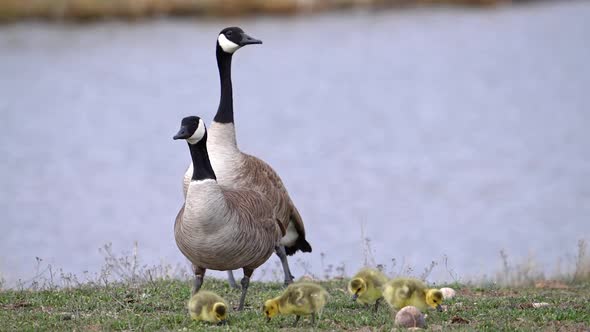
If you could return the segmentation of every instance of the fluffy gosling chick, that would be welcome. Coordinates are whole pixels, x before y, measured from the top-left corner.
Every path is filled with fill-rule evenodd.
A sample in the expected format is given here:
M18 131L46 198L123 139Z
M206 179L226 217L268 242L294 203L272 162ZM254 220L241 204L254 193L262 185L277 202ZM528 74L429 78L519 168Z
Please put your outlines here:
M188 304L189 312L192 319L205 321L213 323L224 324L226 323L227 312L228 307L225 300L216 294L212 292L202 290L191 297Z
M311 315L311 323L315 325L315 317L316 313L320 316L328 298L328 293L324 288L316 284L307 282L290 284L281 296L266 301L263 306L264 313L268 321L278 314L293 314L297 316L293 326L297 325L301 315Z
M379 303L383 297L382 292L382 286L389 280L383 273L376 269L370 268L363 268L352 278L348 285L348 290L352 295L352 300L365 305L375 304L374 311L377 311Z
M398 310L406 306L413 306L418 308L419 310L424 311L430 308L435 308L439 311L442 311L441 304L443 300L443 293L438 289L429 289L426 284L419 280L411 278L395 278L385 284L383 288L383 295L387 303L394 309Z

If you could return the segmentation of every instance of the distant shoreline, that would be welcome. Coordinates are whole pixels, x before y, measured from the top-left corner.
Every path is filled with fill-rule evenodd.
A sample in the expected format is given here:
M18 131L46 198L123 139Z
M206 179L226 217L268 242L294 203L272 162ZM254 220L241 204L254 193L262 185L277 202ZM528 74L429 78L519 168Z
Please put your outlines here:
M399 8L411 6L436 5L483 6L492 6L512 3L512 0L274 0L270 1L258 0L115 0L0 0L0 22L7 22L31 19L42 19L56 21L66 20L79 21L110 19L135 19L168 16L213 17L224 17L258 15L292 15L330 11L354 8L381 9L388 8Z

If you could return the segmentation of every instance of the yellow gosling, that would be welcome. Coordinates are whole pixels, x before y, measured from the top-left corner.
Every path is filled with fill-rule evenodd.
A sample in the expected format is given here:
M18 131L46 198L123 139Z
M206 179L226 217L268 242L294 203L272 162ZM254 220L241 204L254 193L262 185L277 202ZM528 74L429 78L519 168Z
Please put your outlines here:
M228 307L226 301L215 293L207 291L201 290L190 298L188 305L190 315L193 320L200 320L213 323L224 324L226 323Z
M328 293L324 288L316 284L307 282L302 282L289 285L282 295L266 301L263 306L264 313L268 322L273 317L279 314L292 314L297 316L293 326L297 325L301 315L311 315L311 323L315 326L315 318L316 314L320 315L328 299Z
M441 306L443 299L443 293L438 289L430 289L421 280L410 278L396 278L386 283L383 289L383 295L386 301L393 309L398 310L406 306L413 306L418 308L419 310L424 311L430 308L435 308L439 311L443 311Z
M378 310L379 303L383 297L382 292L382 286L389 280L383 273L376 269L370 268L363 268L352 278L348 285L348 291L352 296L352 300L362 304L369 305L374 304L374 312Z

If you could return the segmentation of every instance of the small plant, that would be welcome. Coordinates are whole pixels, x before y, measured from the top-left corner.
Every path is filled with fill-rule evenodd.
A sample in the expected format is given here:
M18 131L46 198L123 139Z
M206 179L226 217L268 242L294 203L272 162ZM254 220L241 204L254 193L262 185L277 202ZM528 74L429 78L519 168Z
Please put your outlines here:
M587 251L587 244L585 240L582 239L578 241L578 248L576 260L575 265L575 269L573 277L573 281L576 282L586 281L590 280L590 259L588 259L586 251Z
M449 260L447 254L443 255L443 263L444 265L446 270L450 276L454 283L459 283L459 279L457 275L454 270L450 267L449 266Z
M366 237L363 224L361 222L361 236L362 246L363 262L364 266L368 267L372 267L376 266L376 264L370 238Z
M337 273L336 278L338 278L342 279L346 277L346 272L345 265L342 261L335 269Z
M423 272L420 276L420 279L424 281L429 277L432 272L432 270L439 264L435 261L432 261L429 266L425 268Z
M496 279L497 283L504 286L532 286L536 281L545 279L543 273L539 270L534 257L530 255L521 263L511 266L509 263L509 257L505 250L501 249L500 254L503 270L497 274Z
M304 272L304 274L312 277L316 280L317 276L313 274L310 262L304 261L300 258L299 257L296 261L296 265L300 267Z

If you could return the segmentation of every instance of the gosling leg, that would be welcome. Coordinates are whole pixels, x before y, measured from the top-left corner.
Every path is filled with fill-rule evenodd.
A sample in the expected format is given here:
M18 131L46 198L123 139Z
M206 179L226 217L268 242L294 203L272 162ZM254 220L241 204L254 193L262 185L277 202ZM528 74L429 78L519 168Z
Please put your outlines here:
M228 278L228 282L231 288L236 289L240 288L239 287L236 282L232 271L230 270L227 271Z
M239 305L237 311L242 311L243 309L246 296L249 285L249 281L251 276L253 272L253 269L245 268L243 268L244 276L241 281L242 289Z
M192 295L196 294L200 289L203 282L206 269L199 267L194 267L195 278L194 285L192 291Z
M293 327L296 327L298 322L300 318L300 317L301 316L297 315L295 320L293 324Z
M311 322L312 326L315 326L316 324L315 317L315 313L312 313L311 316Z
M280 258L282 266L284 273L284 285L286 286L292 283L293 281L293 277L290 271L290 269L288 263L285 247L281 245L279 245L275 247L275 251L276 255Z
M378 312L378 308L381 300L383 299L381 298L380 298L376 300L374 308L374 313Z

